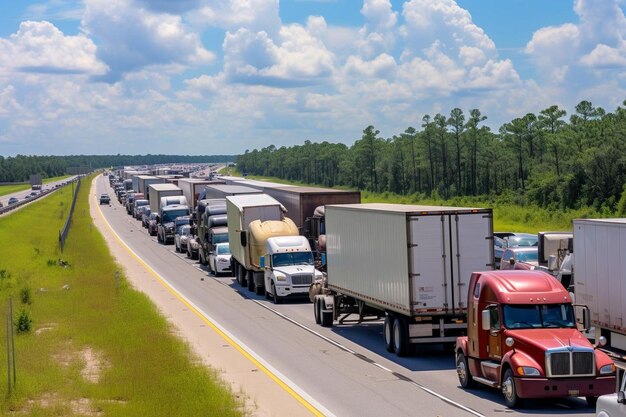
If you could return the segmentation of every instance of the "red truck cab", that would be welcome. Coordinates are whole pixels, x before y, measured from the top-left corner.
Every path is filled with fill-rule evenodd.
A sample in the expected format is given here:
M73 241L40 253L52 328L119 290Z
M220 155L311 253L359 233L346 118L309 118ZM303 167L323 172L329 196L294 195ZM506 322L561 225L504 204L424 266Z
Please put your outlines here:
M458 337L455 348L457 371L461 387L469 388L477 382L502 390L507 406L512 408L519 406L524 398L549 398L575 396L585 397L592 406L599 396L614 392L616 388L615 364L605 353L595 348L578 329L571 298L567 290L552 276L542 271L509 270L472 273L468 293L468 336ZM588 323L588 310L583 306L585 319Z

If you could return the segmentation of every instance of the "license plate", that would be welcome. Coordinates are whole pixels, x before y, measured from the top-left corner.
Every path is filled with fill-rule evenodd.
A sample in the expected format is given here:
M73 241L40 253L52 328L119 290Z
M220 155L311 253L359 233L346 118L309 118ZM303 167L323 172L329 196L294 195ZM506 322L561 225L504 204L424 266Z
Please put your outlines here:
M579 396L579 390L575 389L571 389L569 390L568 391L568 395L571 396Z

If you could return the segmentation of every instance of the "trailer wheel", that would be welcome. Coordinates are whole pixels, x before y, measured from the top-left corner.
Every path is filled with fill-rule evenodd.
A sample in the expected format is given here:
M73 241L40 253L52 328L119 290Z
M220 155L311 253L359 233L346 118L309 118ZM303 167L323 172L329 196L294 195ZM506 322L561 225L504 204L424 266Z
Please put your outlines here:
M255 294L258 295L262 295L264 292L264 286L255 285ZM216 275L217 277L217 272Z
M252 292L255 288L253 271L247 271L246 277L247 283L247 287L248 291Z
M383 332L384 336L385 348L388 352L394 352L393 331L393 316L389 314L385 316Z
M320 317L321 325L324 327L332 327L333 323L333 314L332 310L330 311L322 311L327 309L326 304L324 299L320 299Z
M409 349L408 330L408 326L406 320L402 317L396 317L393 323L393 339L394 351L398 357L402 357L407 355Z
M321 305L320 301L321 301L320 297L316 296L313 301L314 315L316 324L321 324L321 320L320 315Z
M505 371L502 381L501 389L505 400L506 405L510 408L515 408L521 406L521 400L518 396L516 390L513 372L510 368Z
M456 367L459 380L461 387L467 389L472 388L474 384L474 381L469 368L467 361L467 359L463 353L464 352L459 351L456 355Z

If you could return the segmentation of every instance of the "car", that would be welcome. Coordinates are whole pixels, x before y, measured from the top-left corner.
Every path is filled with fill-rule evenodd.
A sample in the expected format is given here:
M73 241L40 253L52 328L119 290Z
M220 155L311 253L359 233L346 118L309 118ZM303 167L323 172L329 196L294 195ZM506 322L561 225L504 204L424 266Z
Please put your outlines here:
M140 209L141 213L141 217L142 227L147 228L148 228L149 219L150 219L151 210L149 206L142 206Z
M149 217L148 224L148 231L151 236L156 236L158 232L158 225L157 221L158 213L154 212L151 212Z
M534 234L514 232L494 232L493 236L502 239L506 242L506 247L523 246L538 246L538 235Z
M135 219L140 220L142 219L142 213L143 215L142 207L149 207L149 201L145 199L136 199L134 204L133 211L133 215Z
M603 395L598 398L596 404L596 417L626 417L626 377L622 377L622 379L619 390L616 393Z
M19 201L19 199L15 197L10 197L8 201L8 205L10 205L17 204Z
M178 227L175 236L175 250L178 252L187 252L188 241L191 236L191 226L187 224L188 225L182 225Z
M495 267L496 269L500 269L500 264L503 252L507 248L507 244L506 240L498 237L494 235L494 255Z
M33 191L28 195L32 197L39 195L38 194L38 192L37 191Z
M99 199L99 203L100 205L105 204L110 204L110 197L108 194L104 193L100 195Z
M187 257L194 260L198 259L199 253L199 243L197 237L191 236L190 236L187 242Z
M509 247L503 252L500 267L501 270L528 270L533 269L538 266L538 247L521 247Z
M215 248L214 253L213 251L209 253L208 262L209 271L213 273L216 276L226 273L231 273L231 253L229 247L229 243L218 243Z

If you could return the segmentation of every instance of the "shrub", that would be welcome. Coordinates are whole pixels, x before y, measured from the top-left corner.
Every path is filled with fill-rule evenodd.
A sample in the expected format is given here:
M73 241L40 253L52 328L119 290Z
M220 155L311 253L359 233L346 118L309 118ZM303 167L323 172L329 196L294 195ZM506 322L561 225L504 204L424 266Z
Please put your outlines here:
M23 333L30 332L32 325L32 320L30 317L29 313L24 309L23 308L16 324L16 331L19 333Z
M21 289L20 293L20 297L23 304L31 304L32 301L31 296L31 292L30 288L26 287L25 287Z

